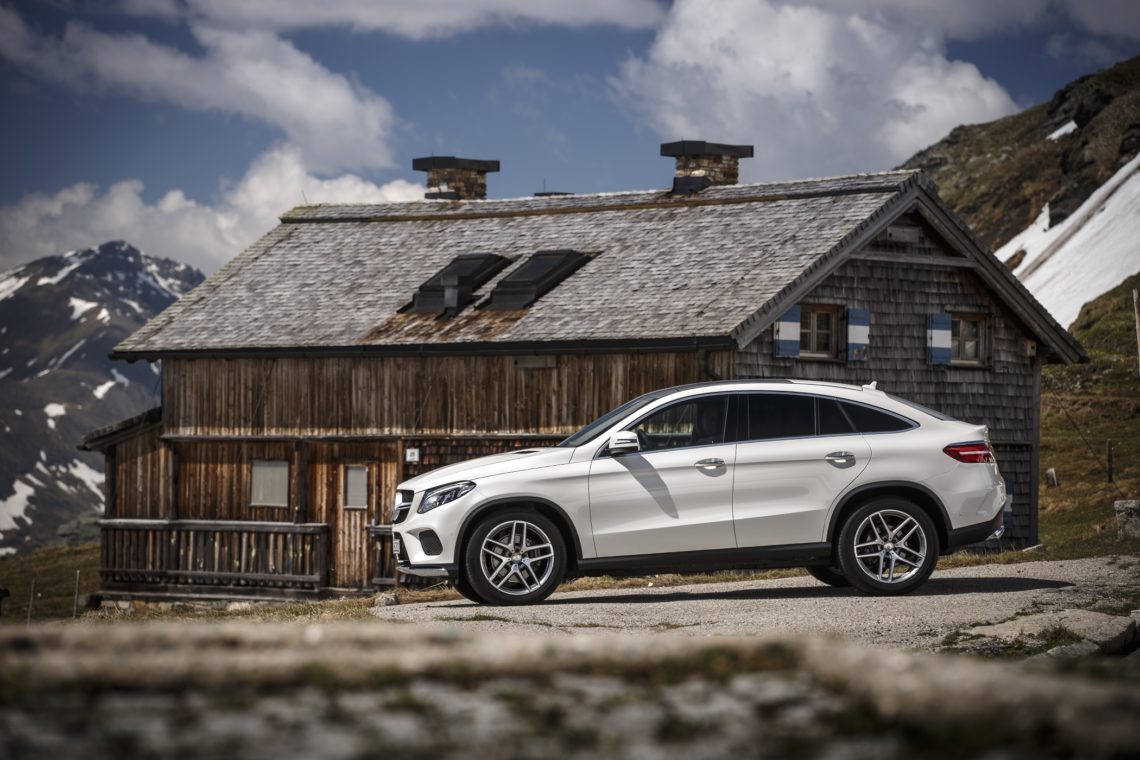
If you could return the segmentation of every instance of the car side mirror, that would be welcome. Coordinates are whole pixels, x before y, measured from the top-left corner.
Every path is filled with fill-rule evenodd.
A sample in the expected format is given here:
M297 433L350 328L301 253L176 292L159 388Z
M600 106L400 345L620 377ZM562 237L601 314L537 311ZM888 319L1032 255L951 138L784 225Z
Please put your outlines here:
M616 455L640 451L640 446L636 432L631 431L618 431L611 436L609 441L608 448L610 455Z

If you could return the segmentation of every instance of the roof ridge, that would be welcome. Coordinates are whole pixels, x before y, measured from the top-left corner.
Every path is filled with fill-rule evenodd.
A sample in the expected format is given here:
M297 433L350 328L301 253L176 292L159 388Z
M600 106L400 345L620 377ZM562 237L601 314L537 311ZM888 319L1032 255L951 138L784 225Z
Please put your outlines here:
M698 195L675 196L669 189L567 196L536 199L532 197L470 201L423 201L374 204L320 204L295 207L280 217L282 224L384 222L477 219L587 213L621 210L743 204L882 193L896 193L912 185L930 181L919 169L815 179L712 187ZM845 186L811 188L815 185L845 180L869 180L865 183ZM355 213L323 215L324 210L355 210ZM611 198L614 202L588 203ZM869 182L877 178L884 182ZM771 192L747 192L755 190Z

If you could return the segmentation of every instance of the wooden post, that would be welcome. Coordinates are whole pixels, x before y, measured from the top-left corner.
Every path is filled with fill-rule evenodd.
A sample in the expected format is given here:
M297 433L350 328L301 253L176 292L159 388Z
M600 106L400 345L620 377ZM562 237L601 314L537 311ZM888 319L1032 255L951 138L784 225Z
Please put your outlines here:
M1134 288L1132 292L1133 296L1135 325L1137 341L1138 358L1138 374L1140 374L1140 290Z
M1110 483L1114 481L1113 469L1113 449L1111 440L1106 440L1106 458L1107 480Z
M32 577L27 613L26 624L30 626L32 615L33 604L35 596L36 576Z
M73 607L73 619L77 618L78 612L79 591L80 585L80 570L76 570L75 581Z
M294 442L293 455L294 466L293 471L293 487L295 496L294 523L304 523L308 521L307 484L308 447L304 441Z

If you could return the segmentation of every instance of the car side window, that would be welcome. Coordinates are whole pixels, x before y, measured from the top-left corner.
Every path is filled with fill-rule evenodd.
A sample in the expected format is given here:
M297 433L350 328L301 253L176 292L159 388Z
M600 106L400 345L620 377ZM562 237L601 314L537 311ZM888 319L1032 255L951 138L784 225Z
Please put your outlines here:
M840 402L845 413L859 433L872 433L895 432L909 429L915 425L910 421L894 415L859 404L844 402Z
M815 435L815 400L812 396L792 394L756 393L748 395L748 440L763 440L780 438L807 437Z
M635 424L631 430L637 434L642 452L723 443L725 439L725 432L729 397L724 395L685 400L665 407Z
M817 404L819 435L823 436L851 434L855 432L852 425L839 406L839 402L829 398L818 398Z

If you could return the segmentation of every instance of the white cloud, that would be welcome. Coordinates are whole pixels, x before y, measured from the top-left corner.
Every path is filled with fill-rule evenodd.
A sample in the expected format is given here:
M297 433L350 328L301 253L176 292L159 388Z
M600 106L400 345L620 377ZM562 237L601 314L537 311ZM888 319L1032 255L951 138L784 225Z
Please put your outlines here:
M913 19L905 24L891 22L902 6L892 0L840 3L836 0L797 4L763 0L677 0L646 56L629 58L611 81L620 100L631 103L664 139L698 139L755 144L756 158L742 164L744 179L800 177L890 168L941 137L958 124L990 120L1018 110L1004 89L969 63L948 60L934 20L961 33L969 27L964 20L938 10L946 3L922 3L915 7L933 14L928 28Z
M378 202L411 200L423 197L423 187L401 179L379 186L351 174L332 179L319 179L308 172L296 147L281 145L269 150L254 161L240 181L221 191L214 205L196 203L179 190L171 190L151 205L142 198L143 182L129 179L102 189L86 183L75 184L50 195L32 194L9 206L0 206L0 238L5 241L4 251L19 254L19 260L0 261L0 271L29 258L51 255L113 239L124 239L150 253L182 260L209 272L227 261L274 226L280 213L303 202Z
M193 110L235 113L276 127L304 152L306 163L316 171L327 172L365 167L381 168L393 165L387 139L396 121L389 103L382 97L328 69L283 39L265 31L236 31L194 24L190 29L205 52L197 57L134 34L107 34L75 21L68 24L60 38L37 34L11 9L0 6L0 56L37 76L81 90L112 90Z
M477 0L321 0L317 2L280 2L276 0L185 0L188 17L231 28L288 30L315 27L346 27L356 31L383 31L415 39L443 37L494 25L545 24L578 27L602 24L631 28L653 28L664 14L658 0ZM171 3L167 0L124 0L121 6L125 11L142 15L171 16Z
M1086 29L1092 33L1110 37L1132 40L1140 40L1140 4L1134 0L1058 0L1068 13Z

